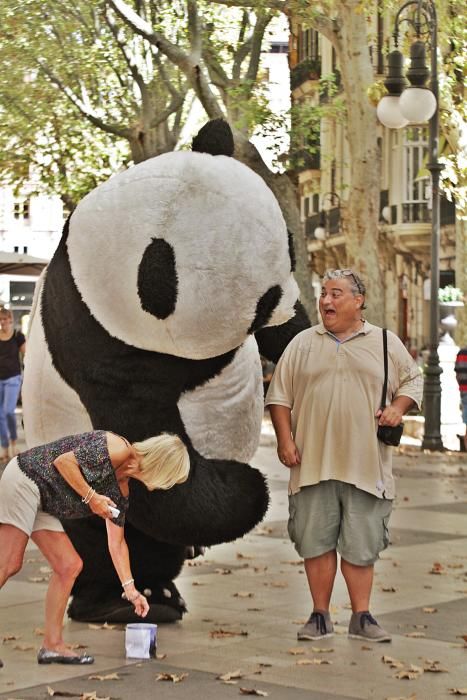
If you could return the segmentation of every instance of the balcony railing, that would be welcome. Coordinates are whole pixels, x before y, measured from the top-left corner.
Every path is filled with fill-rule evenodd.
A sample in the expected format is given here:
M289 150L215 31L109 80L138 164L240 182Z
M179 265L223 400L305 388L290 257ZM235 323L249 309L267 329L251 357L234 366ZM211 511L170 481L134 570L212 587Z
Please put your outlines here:
M332 236L340 233L340 208L335 207L324 211L324 217L325 229L327 236ZM305 225L305 231L306 237L315 240L315 230L318 226L322 226L322 213L317 213L306 218Z

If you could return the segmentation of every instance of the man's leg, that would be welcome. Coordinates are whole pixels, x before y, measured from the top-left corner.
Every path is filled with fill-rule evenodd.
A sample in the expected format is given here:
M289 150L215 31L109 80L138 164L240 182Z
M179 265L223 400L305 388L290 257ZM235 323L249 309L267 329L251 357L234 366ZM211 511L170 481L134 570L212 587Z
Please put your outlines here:
M67 648L63 640L63 621L68 600L75 580L82 568L82 561L65 532L57 532L50 530L39 530L34 532L31 537L48 561L53 570L46 595L45 606L45 632L43 647L48 650L59 652L64 656L77 656Z
M370 599L373 581L374 569L374 565L366 566L357 566L346 561L342 557L341 562L341 570L347 586L353 613L355 613L369 610Z
M329 611L330 602L337 568L337 555L335 549L320 556L312 558L305 559L305 569L314 606L314 610Z

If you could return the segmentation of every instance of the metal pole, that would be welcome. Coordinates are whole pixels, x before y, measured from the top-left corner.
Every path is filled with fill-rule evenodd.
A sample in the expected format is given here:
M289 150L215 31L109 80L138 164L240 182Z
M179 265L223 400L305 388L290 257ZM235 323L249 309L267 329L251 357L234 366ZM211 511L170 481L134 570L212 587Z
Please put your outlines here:
M441 437L441 387L440 376L442 372L439 362L438 348L439 338L439 303L438 298L439 276L440 238L440 213L439 174L443 167L438 160L439 134L438 75L437 66L437 21L434 3L429 3L432 9L431 54L431 89L437 101L437 107L429 123L429 155L430 159L427 167L431 174L432 194L431 266L430 321L430 332L429 355L424 377L424 402L425 424L422 448L433 451L440 451L444 449Z

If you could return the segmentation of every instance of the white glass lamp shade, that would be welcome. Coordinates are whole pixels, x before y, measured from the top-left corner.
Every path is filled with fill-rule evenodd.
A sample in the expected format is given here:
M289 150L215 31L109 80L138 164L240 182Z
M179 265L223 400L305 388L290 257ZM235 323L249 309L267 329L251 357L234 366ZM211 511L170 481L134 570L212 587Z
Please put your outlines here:
M394 129L402 128L408 124L409 120L402 114L400 106L400 96L384 95L377 105L377 117L382 124L388 128L396 128Z
M420 123L428 121L433 115L436 109L437 105L435 97L433 93L430 89L422 87L408 87L402 93L400 97L400 109L402 114L410 123Z
M314 231L314 235L315 239L320 240L325 240L326 235L326 231L325 230L322 226L317 226Z

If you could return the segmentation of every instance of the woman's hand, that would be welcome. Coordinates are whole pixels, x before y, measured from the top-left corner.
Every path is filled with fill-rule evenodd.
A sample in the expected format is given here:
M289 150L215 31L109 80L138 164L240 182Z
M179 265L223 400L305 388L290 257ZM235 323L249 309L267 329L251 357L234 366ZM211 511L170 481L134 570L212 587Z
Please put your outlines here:
M104 519L108 519L113 517L109 510L109 506L117 507L116 506L112 499L104 495L94 493L91 499L88 504L91 510L94 514L103 518Z
M134 588L134 591L126 591L126 599L134 605L135 611L136 614L141 617L145 617L149 610L149 605L146 597Z

